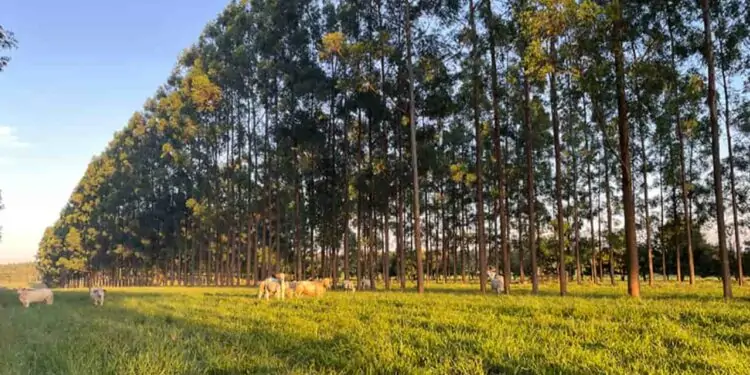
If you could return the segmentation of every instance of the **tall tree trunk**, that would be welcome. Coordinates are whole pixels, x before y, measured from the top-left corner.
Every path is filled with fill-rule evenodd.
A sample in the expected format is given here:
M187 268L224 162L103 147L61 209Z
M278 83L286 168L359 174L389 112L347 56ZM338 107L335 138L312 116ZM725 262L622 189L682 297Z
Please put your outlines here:
M525 272L524 268L525 268L524 256L523 235L523 227L524 229L522 218L522 211L519 206L517 213L518 233L518 241L519 263L519 280L521 284L525 284ZM521 194L519 190L519 195Z
M676 274L678 283L683 283L683 278L681 264L681 252L679 240L679 235L675 227L674 244L676 256ZM675 224L678 223L677 198L676 185L672 185L672 197L673 205L672 203L673 211L673 220Z
M583 284L583 270L581 264L581 233L580 226L578 222L578 157L574 152L573 159L573 232L574 230L573 248L576 254L576 280L579 284Z
M557 245L558 267L558 275L560 287L560 295L564 297L567 293L567 279L565 265L564 238L564 219L562 199L562 163L559 120L558 111L557 83L556 78L556 60L557 56L556 45L556 36L550 42L550 56L553 66L550 75L550 94L554 143L555 167L555 191L557 226Z
M590 135L587 135L585 139L585 144L586 150L590 153L587 165L587 181L588 187L589 209L589 215L590 231L592 252L591 253L591 276L592 282L597 283L599 282L597 276L597 259L598 253L596 245L596 241L594 223L593 189L592 182L593 173L591 169L592 165L593 149L593 142L590 143L589 139ZM584 119L585 117L585 102L584 104Z
M462 284L466 284L466 267L467 259L466 234L466 227L467 223L466 216L465 203L462 202L461 217L461 239L460 243L461 249L461 280Z
M510 256L508 238L508 218L506 214L506 186L505 163L504 154L500 142L500 137L501 131L499 97L500 94L497 69L496 49L495 20L491 5L491 1L484 1L487 8L486 27L490 31L488 36L491 67L490 71L493 118L493 136L494 154L496 161L496 167L498 171L498 179L497 183L499 194L497 201L497 213L500 218L500 250L502 254L503 266L504 290L505 294L509 294L511 282Z
M362 275L362 258L361 254L362 240L362 222L363 218L362 211L362 193L358 187L357 192L357 222L356 245L356 265L357 283L361 285ZM362 125L361 113L358 109L357 136L357 140L358 144L357 149L357 170L361 173L363 154Z
M449 231L445 214L446 209L446 205L445 203L446 199L445 182L441 183L441 211L442 233L441 250L442 254L441 259L443 282L447 284L448 280L448 267L449 263L448 256L448 249L450 245Z
M660 181L659 185L660 191L660 228L664 228L664 185L665 181L664 174L664 158L663 151L660 146ZM663 279L668 282L669 279L666 266L666 256L667 258L666 244L662 243L661 245L662 249L662 258L661 256L662 264L662 269Z
M678 152L679 158L679 171L681 194L683 213L683 222L685 226L689 269L689 284L693 286L695 279L694 263L693 254L692 231L691 217L689 213L688 196L688 190L685 171L684 148L684 137L680 115L680 110L676 80L672 84L672 99L675 100L674 107L676 123L675 125L679 148ZM674 39L670 18L668 25L670 37L670 50L672 70L676 70Z
M599 266L599 272L600 280L603 284L604 280L604 266L602 240L602 222L600 214L602 210L601 194L600 191L597 195L597 208L598 240L597 242L599 258L598 260ZM603 177L600 173L599 185L603 186L602 178ZM605 169L606 172L606 165L604 165Z
M405 265L406 261L405 256L405 241L404 218L404 205L405 195L402 180L404 174L402 166L403 156L403 147L401 131L401 126L397 126L398 132L398 161L399 171L397 181L397 235L397 249L399 264L399 276L400 286L403 291L406 287Z
M722 270L723 286L723 294L725 299L732 299L732 294L729 267L729 260L726 245L726 237L721 169L722 169L719 148L719 129L716 104L716 83L712 34L711 18L709 4L709 0L701 0L702 16L704 27L704 43L706 63L708 67L708 79L709 83L707 99L709 108L709 116L711 131L711 145L713 160L714 189L715 193L717 227L718 231L719 249Z
M426 284L429 284L431 277L431 272L432 260L430 248L430 240L432 228L430 226L430 208L428 199L428 192L427 192L429 185L424 189L425 202L425 206L424 210L425 216L425 243L426 265L425 274L426 272Z
M479 56L478 37L476 29L475 16L474 0L469 0L469 20L471 29L472 45L472 86L473 90L472 95L473 119L475 131L476 145L476 205L477 225L479 269L480 290L483 294L486 290L487 274L487 260L484 215L483 174L484 143L481 125L479 119L480 115L479 111L480 91L479 62Z
M733 151L733 145L731 135L731 120L729 100L729 91L726 74L726 70L722 65L721 70L724 92L724 100L725 112L724 112L728 154L731 200L732 208L734 240L736 248L737 262L737 280L739 286L743 286L744 281L741 246L738 223L738 219L735 182L735 177ZM719 46L724 51L724 43L723 39L719 39Z
M247 245L246 262L246 286L249 286L254 283L255 280L252 268L253 237L253 224L252 213L248 223L248 241Z
M366 268L368 272L368 277L370 281L370 286L372 290L375 290L376 279L373 270L373 260L378 256L372 252L376 252L376 238L377 222L375 217L374 196L374 184L372 181L374 178L374 163L373 156L374 142L372 132L373 134L374 121L372 111L368 115L368 140L367 144L368 148L369 175L371 180L369 184L368 195L369 214L368 217L368 253L365 258L366 260Z
M645 137L648 127L643 123L639 130L642 163L641 167L642 177L644 181L644 205L645 211L644 224L646 228L646 243L648 254L649 280L649 286L653 286L654 273L653 262L653 248L651 238L651 225L649 207L650 206L648 192L648 158L646 150ZM634 80L634 84L636 101L641 102L640 89L637 80ZM635 43L632 43L631 46L634 60L636 57L636 50Z
M294 237L295 259L295 276L296 280L303 280L301 255L303 250L301 244L301 234L300 211L300 190L301 178L299 170L299 145L296 145L294 152L295 164L295 187L294 185L295 193L295 232Z
M411 155L411 159L413 179L413 216L414 244L416 252L417 284L418 294L424 293L424 280L422 258L420 216L421 214L419 202L419 181L417 157L416 130L417 123L415 111L414 82L414 77L412 63L412 40L410 6L409 0L405 0L405 18L406 25L405 29L406 35L407 59L407 68L408 74L410 105L409 103L410 121Z
M387 209L385 214L383 214L383 234L384 248L382 256L382 270L383 274L384 286L386 290L390 290L391 286L390 281L389 267L390 251L389 242L390 238L389 233L389 222L388 218L389 214Z
M524 97L523 117L526 134L526 139L525 152L527 175L526 194L528 214L528 224L529 228L528 239L528 245L531 256L531 264L532 294L538 294L539 285L537 265L537 256L535 232L536 228L535 206L536 200L534 185L534 170L533 153L534 131L530 116L530 85L528 79L528 74L524 70L523 75Z
M453 255L453 261L452 265L453 273L453 279L454 283L457 282L458 274L458 262L459 256L460 236L463 233L461 228L460 234L456 234L455 228L461 227L460 220L460 215L458 212L458 202L457 198L452 200L453 206L454 219L453 223L454 233L452 245ZM458 193L454 183L451 190L455 193L451 196L455 197Z
M640 139L642 155L642 173L644 181L645 220L646 232L646 243L648 251L649 281L649 286L653 286L654 274L653 255L652 234L649 197L648 192L649 188L648 181L648 159L645 144L645 131L640 131Z
M610 180L610 166L609 149L607 143L607 134L603 132L602 135L602 147L604 151L603 156L604 179L604 183L607 217L607 232L606 237L608 242L609 256L609 273L611 285L615 285L614 270L614 250L610 240L613 232L612 225L611 191ZM603 112L598 101L595 102L595 108L597 120L601 129L605 129L605 121Z
M628 273L628 291L631 297L640 298L639 265L635 223L635 201L633 189L630 138L625 80L624 55L622 41L624 25L623 13L622 9L624 0L615 1L617 12L614 24L614 48L616 71L616 79L618 110L618 121L620 157L622 186L625 222L625 242Z
M386 290L390 290L391 286L389 270L390 266L390 233L389 229L390 201L392 194L391 187L389 183L385 201L385 207L383 215L383 235L384 247L382 259L384 285ZM385 109L386 105L385 78L385 53L381 53L380 60L380 82L381 104ZM388 170L389 153L388 152L389 146L388 139L389 135L386 121L381 121L383 136L382 144L386 169L382 172L387 174ZM380 1L378 3L379 26L381 34L384 31L383 20ZM385 40L381 37L381 52L385 52Z
M343 127L343 140L344 144L342 152L344 156L343 169L343 180L344 186L343 193L344 197L343 208L343 250L344 262L343 266L344 270L344 279L348 281L350 277L349 240L350 205L349 192L349 171L348 167L349 161L348 159L350 154L348 121L345 117Z
M276 261L275 272L282 272L282 259L280 237L281 239L282 227L281 208L282 206L281 201L280 194L277 194L276 201L276 218L275 235L275 239Z

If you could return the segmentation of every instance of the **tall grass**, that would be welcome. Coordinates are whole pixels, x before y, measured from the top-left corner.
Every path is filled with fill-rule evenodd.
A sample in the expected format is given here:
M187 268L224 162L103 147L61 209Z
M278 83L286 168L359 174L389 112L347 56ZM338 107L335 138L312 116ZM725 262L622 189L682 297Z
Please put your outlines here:
M643 290L644 298L638 302L625 297L624 286L570 286L571 297L557 298L556 285L543 285L540 296L529 296L529 287L513 285L514 296L479 295L478 286L431 284L423 297L409 291L343 293L335 290L318 299L257 301L254 288L127 288L110 290L103 307L93 307L85 290L57 290L55 304L22 308L13 294L0 295L0 374L300 374L329 373L404 374L515 374L558 373L581 374L599 373L618 374L750 374L750 292L736 287L736 300L726 303L722 301L720 283L705 281L692 287L663 283Z

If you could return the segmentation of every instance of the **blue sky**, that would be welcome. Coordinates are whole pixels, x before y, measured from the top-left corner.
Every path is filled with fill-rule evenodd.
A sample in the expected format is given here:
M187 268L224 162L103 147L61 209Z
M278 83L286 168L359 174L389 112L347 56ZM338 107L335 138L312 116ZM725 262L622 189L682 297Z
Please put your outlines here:
M3 238L0 244L0 263L32 260L45 227L53 223L93 156L103 151L114 132L122 128L130 117L168 76L181 50L196 41L204 26L222 10L229 0L157 0L112 1L90 0L52 1L2 0L0 25L15 32L20 48L10 52L12 62L0 76L0 184L6 209L0 212L0 223L3 227Z

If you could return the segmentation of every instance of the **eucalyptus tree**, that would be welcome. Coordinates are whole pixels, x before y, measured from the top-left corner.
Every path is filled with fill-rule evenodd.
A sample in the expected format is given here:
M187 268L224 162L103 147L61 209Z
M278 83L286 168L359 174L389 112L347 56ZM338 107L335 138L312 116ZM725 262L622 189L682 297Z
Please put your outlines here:
M481 292L485 292L487 279L487 256L486 247L484 201L484 177L483 173L484 143L483 130L480 121L480 101L481 83L479 75L480 63L479 39L476 27L475 14L475 6L473 0L469 0L469 17L471 48L471 81L472 92L471 96L472 116L474 125L476 154L475 170L477 233L477 237L479 256L479 270L480 288Z
M710 5L708 0L701 0L700 4L701 6L704 34L704 55L708 72L708 90L707 99L709 110L709 118L711 133L711 144L713 168L713 180L716 210L716 217L718 234L719 250L719 255L721 262L721 274L723 281L723 294L725 299L732 299L732 294L729 267L729 260L726 245L726 237L724 211L724 204L719 146L719 130L716 100L716 80L714 56L714 46L712 40L713 27L711 22Z
M485 1L485 9L484 14L485 26L488 31L487 38L491 64L490 69L493 127L492 137L493 147L493 156L495 160L497 171L497 185L498 195L496 199L496 216L499 216L500 226L500 251L502 255L504 286L504 293L509 294L511 283L511 266L510 262L508 209L506 204L507 194L506 159L501 142L501 134L508 137L508 131L501 122L500 103L500 84L498 75L497 52L497 43L504 44L509 42L509 34L508 25L499 18L493 11L491 1Z
M723 102L723 111L727 142L730 190L734 241L737 251L737 275L738 285L742 286L744 282L742 263L740 228L738 222L737 184L735 174L734 146L732 139L733 117L733 113L732 102L730 94L734 94L731 85L731 77L743 72L741 63L746 52L742 47L742 42L750 40L750 30L746 20L742 20L742 12L748 12L746 17L750 17L750 9L746 4L743 10L743 2L734 0L713 1L712 10L718 24L714 32L716 42L718 65L720 70L723 90L722 96Z

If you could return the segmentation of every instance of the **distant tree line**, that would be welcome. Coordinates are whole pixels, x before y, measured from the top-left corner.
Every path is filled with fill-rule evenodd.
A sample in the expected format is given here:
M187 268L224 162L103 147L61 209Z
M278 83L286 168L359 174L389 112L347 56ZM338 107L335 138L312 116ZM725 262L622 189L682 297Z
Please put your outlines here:
M438 0L249 1L232 1L181 56L167 80L91 163L56 222L45 231L38 253L38 266L48 283L65 285L90 281L135 286L159 282L172 285L251 285L281 269L299 279L319 277L383 279L385 288L405 287L407 279L416 278L420 293L427 279L446 282L478 275L482 292L487 285L485 270L490 265L500 268L509 294L512 273L537 292L540 277L557 277L563 296L569 282L615 283L619 276L628 280L629 294L639 296L641 275L650 283L659 275L693 283L698 275L723 278L725 297L731 297L731 273L742 281L742 259L747 248L750 181L750 102L742 84L750 65L748 31L750 10L746 1ZM719 245L710 245L701 233L712 230Z

